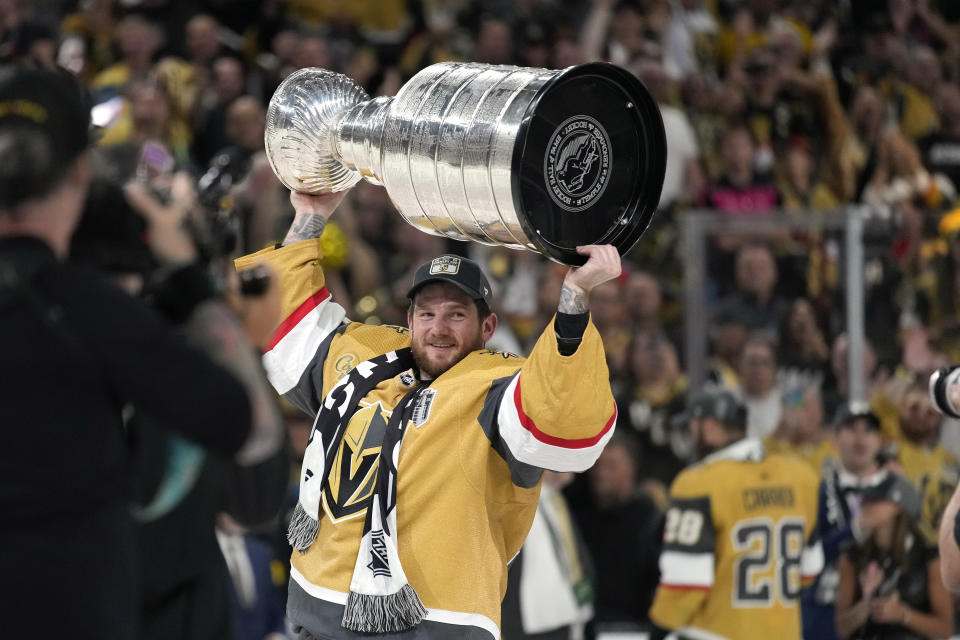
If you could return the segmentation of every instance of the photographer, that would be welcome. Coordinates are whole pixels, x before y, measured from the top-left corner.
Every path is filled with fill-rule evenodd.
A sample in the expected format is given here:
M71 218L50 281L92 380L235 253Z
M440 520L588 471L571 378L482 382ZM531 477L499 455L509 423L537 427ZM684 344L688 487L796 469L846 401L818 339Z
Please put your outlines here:
M240 382L172 332L155 314L88 270L63 263L90 184L89 107L74 80L59 72L0 67L0 349L4 353L0 390L0 488L0 564L5 586L0 613L7 637L135 638L138 630L135 531L127 506L129 455L123 408L130 404L213 451L254 457L262 455L264 440L250 435L251 405ZM179 306L188 327L206 310L213 291L189 264L180 262L168 269L181 295Z
M836 597L836 622L838 635L847 638L908 640L912 639L949 637L953 629L952 607L949 595L939 579L939 560L935 549L928 546L925 537L916 523L920 515L920 498L908 480L890 472L882 482L865 488L862 493L861 519L873 510L887 513L858 545L841 556L838 565L839 582Z
M137 522L140 563L141 639L176 637L183 639L220 638L229 635L229 605L226 576L214 532L215 513L224 510L249 529L271 523L282 501L287 482L289 460L283 442L283 422L251 341L263 344L279 315L279 293L275 280L264 290L246 296L235 290L240 283L228 284L223 300L210 299L186 330L189 339L242 380L252 401L254 435L249 446L231 460L172 433L165 423L131 404L126 425L135 459L132 514ZM166 277L172 264L198 261L196 242L182 223L189 210L197 207L192 181L184 174L176 174L166 206L149 193L150 185L130 184L125 189L104 178L94 177L85 212L71 245L71 261L97 269L132 294L144 298L173 326L182 326L183 314L179 309L178 278Z

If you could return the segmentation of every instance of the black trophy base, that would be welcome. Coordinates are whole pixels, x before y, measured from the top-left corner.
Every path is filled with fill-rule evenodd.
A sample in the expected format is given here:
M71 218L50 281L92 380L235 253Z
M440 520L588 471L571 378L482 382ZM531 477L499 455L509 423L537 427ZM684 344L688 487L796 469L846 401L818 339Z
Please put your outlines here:
M609 63L591 63L569 68L546 83L531 102L520 125L513 160L513 192L518 218L529 240L553 260L570 265L582 265L587 259L575 251L578 245L613 244L622 257L632 249L649 226L660 197L665 172L666 148L663 124L657 104L641 82L632 73Z

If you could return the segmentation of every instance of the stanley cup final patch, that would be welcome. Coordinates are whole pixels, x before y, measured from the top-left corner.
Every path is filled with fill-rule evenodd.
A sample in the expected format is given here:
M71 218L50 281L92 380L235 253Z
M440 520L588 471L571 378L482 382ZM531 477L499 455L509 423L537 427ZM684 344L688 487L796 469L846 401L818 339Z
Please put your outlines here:
M411 420L416 427L420 427L426 422L429 417L431 408L436 394L436 390L427 388L419 395L417 399L411 415Z
M454 274L458 273L461 263L460 258L449 256L442 256L432 260L429 271L429 275L444 274Z
M610 175L610 141L607 133L598 121L586 115L576 115L567 119L557 127L550 138L544 160L544 177L548 192L555 203L566 211L575 212L583 211L598 199L606 189Z

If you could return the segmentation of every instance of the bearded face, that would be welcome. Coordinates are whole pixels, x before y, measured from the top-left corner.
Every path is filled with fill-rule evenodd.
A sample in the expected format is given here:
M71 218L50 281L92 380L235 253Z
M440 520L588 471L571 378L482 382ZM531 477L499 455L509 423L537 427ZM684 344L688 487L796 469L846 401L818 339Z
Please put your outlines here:
M444 373L473 351L482 348L492 334L496 324L495 315L480 321L476 304L473 300L458 288L446 282L436 282L425 285L416 294L408 319L411 332L411 348L416 365L424 379L433 379Z

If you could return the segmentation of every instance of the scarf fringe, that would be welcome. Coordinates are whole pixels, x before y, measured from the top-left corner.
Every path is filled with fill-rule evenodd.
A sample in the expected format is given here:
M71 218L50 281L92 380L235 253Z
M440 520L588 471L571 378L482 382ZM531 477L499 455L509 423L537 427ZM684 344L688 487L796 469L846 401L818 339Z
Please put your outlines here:
M319 522L308 514L304 509L302 505L298 503L296 506L289 525L287 533L287 539L290 545L298 551L303 552L308 549L316 538L319 530Z
M381 633L402 632L415 626L427 615L427 611L416 592L409 584L405 584L398 592L386 595L370 595L351 592L348 596L341 625L345 628L360 633Z

